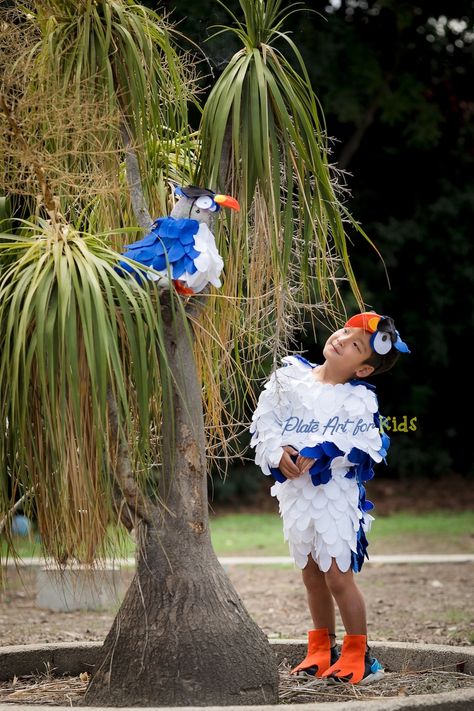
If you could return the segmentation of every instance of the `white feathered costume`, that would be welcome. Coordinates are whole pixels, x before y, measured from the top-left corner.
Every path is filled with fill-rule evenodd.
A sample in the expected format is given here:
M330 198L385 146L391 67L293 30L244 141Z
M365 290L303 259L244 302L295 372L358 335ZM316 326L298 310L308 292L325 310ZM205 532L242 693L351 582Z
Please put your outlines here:
M342 573L351 568L357 573L362 566L368 543L365 534L374 518L367 512L374 507L365 497L363 482L373 477L372 464L384 459L389 443L388 437L380 432L377 400L374 387L360 380L334 385L316 381L313 371L316 366L299 356L288 356L283 359L284 366L273 373L260 396L250 430L252 434L251 446L256 450L255 460L265 474L273 476L277 480L270 493L278 499L284 526L284 535L296 564L301 569L305 567L309 553L324 573L328 570L334 557ZM284 448L288 444L304 456L316 458L316 462L308 472L295 479L286 479L278 467Z

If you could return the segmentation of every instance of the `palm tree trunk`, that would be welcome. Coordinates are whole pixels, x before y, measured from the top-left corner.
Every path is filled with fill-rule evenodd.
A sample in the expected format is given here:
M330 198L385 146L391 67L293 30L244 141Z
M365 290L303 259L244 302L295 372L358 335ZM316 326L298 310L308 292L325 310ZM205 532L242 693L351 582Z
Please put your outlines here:
M100 659L85 698L86 705L105 706L138 706L231 705L277 703L278 678L275 658L266 637L249 616L213 551L209 533L206 476L205 441L200 387L195 366L192 346L181 315L168 320L166 338L168 360L172 363L174 420L164 423L164 456L160 495L167 501L161 514L154 513L152 524L142 523L136 574L104 644Z

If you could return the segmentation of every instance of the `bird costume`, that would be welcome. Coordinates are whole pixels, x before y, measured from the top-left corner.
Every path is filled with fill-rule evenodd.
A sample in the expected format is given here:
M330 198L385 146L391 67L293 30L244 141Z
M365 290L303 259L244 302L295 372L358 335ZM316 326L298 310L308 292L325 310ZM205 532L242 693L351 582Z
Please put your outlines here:
M159 218L153 223L150 233L140 240L128 246L123 256L154 269L145 271L138 268L126 261L120 261L120 268L133 274L139 281L143 278L157 281L160 286L167 287L171 279L178 293L192 294L202 291L209 283L216 287L221 287L220 276L224 265L211 230L214 215L224 206L239 210L239 203L232 196L216 194L210 190L193 186L175 187L175 192L180 198L169 216Z
M389 438L380 432L377 400L374 387L362 381L355 381L334 385L317 381L312 371L316 366L300 356L288 356L283 359L284 366L273 373L260 397L251 425L252 445L256 451L255 460L265 474L272 476L277 480L270 492L278 498L284 529L284 534L297 567L304 569L309 553L324 573L328 571L334 557L341 572L351 569L358 571L362 566L367 547L366 534L373 519L369 512L374 507L365 497L364 482L373 476L372 464L385 458ZM303 456L317 459L309 471L295 479L287 480L278 468L284 446L291 446Z
M300 356L288 356L282 359L284 365L273 373L260 396L251 424L251 446L255 448L255 461L266 475L272 476L276 481L270 492L278 499L285 537L296 565L303 570L310 554L321 571L328 572L334 558L341 572L360 570L367 555L367 533L371 526L373 504L367 500L364 483L374 476L373 464L384 460L389 446L389 437L381 431L375 387L363 380L353 380L335 385L315 380L313 371L316 366ZM410 352L395 330L392 319L369 312L351 318L345 326L362 328L371 335L371 348L380 355L385 355L393 348L401 352ZM300 455L316 459L307 473L288 481L278 468L285 446L292 446Z
M283 357L283 365L272 374L260 396L251 424L251 446L255 448L255 460L265 474L277 480L270 492L278 498L285 536L296 565L302 569L306 567L309 554L322 572L328 572L334 560L341 572L360 571L367 553L367 533L371 525L373 504L367 500L364 483L373 477L373 464L384 460L389 446L389 438L381 431L375 387L362 380L351 380L344 383L333 384L316 380L313 370L318 367L299 355ZM385 671L377 660L371 656L366 635L345 635L340 656L327 628L309 630L307 656L291 672L336 681L365 684L381 679ZM393 350L402 353L410 352L396 330L392 318L366 311L346 321L345 327L361 328L370 335L371 350L382 358ZM301 455L315 460L309 470L295 478L287 479L279 468L285 445L291 447Z

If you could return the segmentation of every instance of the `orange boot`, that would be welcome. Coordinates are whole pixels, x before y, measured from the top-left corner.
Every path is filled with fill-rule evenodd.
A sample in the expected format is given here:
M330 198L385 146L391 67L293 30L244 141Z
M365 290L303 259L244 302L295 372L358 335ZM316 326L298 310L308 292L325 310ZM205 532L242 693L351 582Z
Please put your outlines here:
M346 682L353 684L368 684L379 680L384 675L384 671L377 659L370 657L370 651L367 646L367 635L346 635L344 638L340 657L338 661L323 672L322 677L332 679L333 681Z
M291 674L297 674L301 673L306 675L320 677L326 669L327 669L337 660L338 656L337 648L335 646L331 648L331 642L327 627L320 629L316 629L308 631L308 650L307 655L301 663L291 670Z

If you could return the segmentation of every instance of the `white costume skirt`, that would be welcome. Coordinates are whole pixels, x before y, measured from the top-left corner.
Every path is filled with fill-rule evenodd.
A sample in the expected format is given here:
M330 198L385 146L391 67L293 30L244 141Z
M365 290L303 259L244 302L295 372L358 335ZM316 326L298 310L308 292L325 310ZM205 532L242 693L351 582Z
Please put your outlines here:
M342 573L351 569L358 573L362 566L368 543L365 535L369 530L373 517L362 510L361 501L362 492L360 486L355 478L346 478L344 469L332 472L332 478L325 484L313 485L310 474L306 473L295 479L290 479L282 483L276 482L271 490L272 495L277 497L282 518L285 539L289 544L290 552L297 566L302 570L307 564L310 554L322 572L328 572L334 558Z

